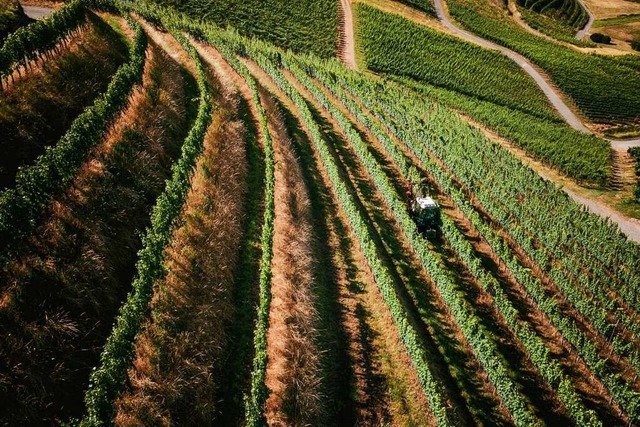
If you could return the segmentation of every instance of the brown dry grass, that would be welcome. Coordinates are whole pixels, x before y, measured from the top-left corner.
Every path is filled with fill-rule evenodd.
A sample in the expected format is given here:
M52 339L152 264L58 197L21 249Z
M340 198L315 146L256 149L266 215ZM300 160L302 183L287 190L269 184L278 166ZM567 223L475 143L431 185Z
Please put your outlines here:
M5 367L0 373L1 422L16 425L52 425L70 416L78 416L84 407L82 399L91 369L97 363L102 344L111 329L113 318L131 283L141 234L149 222L149 210L162 190L187 129L186 81L177 65L152 47L144 74L144 91L136 90L129 105L117 120L103 142L95 149L66 193L52 201L45 220L31 239L22 246L10 266L0 274L3 283L8 284L2 300L6 302L0 312L0 355Z
M130 388L116 403L115 424L124 426L149 425L213 425L220 410L218 403L225 396L220 396L219 390L225 352L231 338L227 332L234 310L232 296L240 245L243 233L242 226L246 203L247 185L247 166L243 124L237 120L237 100L227 97L216 110L213 121L205 138L205 150L198 164L182 218L182 225L175 231L172 244L165 252L167 275L155 285L156 292L151 305L153 314L136 341L136 357L129 375Z
M271 393L266 403L265 413L269 424L273 426L322 424L320 420L324 414L322 403L325 399L320 390L322 380L321 375L320 351L317 344L319 319L315 291L313 237L310 200L303 179L299 163L293 151L282 120L271 99L263 94L263 101L268 111L270 132L274 138L276 168L275 173L275 210L272 273L272 300L269 318L270 325L267 337L267 349L269 356L265 382Z
M626 14L640 13L640 3L627 0L585 0L585 2L594 15L596 20L615 17Z

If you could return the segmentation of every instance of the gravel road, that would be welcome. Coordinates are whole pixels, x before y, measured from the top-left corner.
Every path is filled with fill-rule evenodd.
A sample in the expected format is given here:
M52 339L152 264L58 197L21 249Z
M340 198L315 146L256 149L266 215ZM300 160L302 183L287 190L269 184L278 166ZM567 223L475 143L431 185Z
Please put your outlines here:
M25 13L29 18L38 20L45 17L54 11L54 9L45 7L23 6L23 9Z

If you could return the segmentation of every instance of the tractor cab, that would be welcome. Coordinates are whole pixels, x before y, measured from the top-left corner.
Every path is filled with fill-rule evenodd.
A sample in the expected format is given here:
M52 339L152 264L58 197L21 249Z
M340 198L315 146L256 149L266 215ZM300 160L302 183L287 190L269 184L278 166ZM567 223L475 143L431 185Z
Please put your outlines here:
M426 239L435 239L437 236L442 223L440 213L440 209L437 203L430 196L421 197L419 196L414 198L411 209L411 215L419 231Z

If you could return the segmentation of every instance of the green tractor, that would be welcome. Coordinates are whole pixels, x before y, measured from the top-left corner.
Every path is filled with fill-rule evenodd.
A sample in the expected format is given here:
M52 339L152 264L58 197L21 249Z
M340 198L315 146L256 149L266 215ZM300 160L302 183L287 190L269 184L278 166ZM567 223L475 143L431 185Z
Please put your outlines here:
M417 196L413 192L413 185L412 189L409 193L411 206L410 210L410 214L417 227L419 233L425 238L432 240L438 237L442 223L440 208L434 199L426 194L426 191L420 191Z

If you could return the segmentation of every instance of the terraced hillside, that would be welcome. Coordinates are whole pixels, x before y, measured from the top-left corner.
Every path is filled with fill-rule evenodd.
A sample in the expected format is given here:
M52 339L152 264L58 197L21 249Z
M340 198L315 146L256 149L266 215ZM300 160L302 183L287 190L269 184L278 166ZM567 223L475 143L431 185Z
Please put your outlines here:
M122 33L127 52L102 89L64 127L62 133L20 165L13 186L0 193L0 293L0 425L412 425L621 426L640 425L640 247L610 221L591 213L525 163L496 136L477 125L489 120L502 135L572 176L603 183L611 180L610 147L603 140L568 129L524 73L500 55L361 4L354 8L366 64L379 75L352 70L321 52L286 51L271 42L291 47L299 35L268 30L266 41L215 25L220 16L201 20L163 4L126 0L74 1L54 12L52 20L27 28L28 39L13 38L30 60L6 60L1 100L66 57L98 21ZM415 216L414 196L425 191L438 203L439 217L433 233L426 233ZM95 67L102 59L89 56L82 63ZM48 39L40 48L27 41ZM1 52L17 52L10 43ZM518 86L520 98L508 89Z

